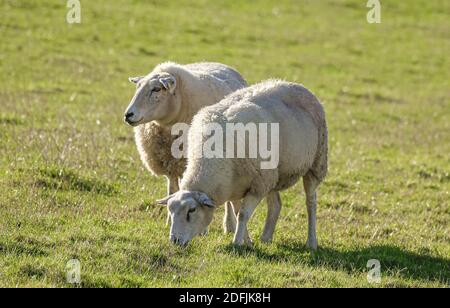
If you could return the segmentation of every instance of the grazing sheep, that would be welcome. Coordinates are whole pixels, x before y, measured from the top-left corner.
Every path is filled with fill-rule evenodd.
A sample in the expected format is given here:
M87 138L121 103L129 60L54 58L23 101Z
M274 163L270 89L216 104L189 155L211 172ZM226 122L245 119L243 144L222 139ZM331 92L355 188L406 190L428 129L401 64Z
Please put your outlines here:
M251 243L247 231L247 224L256 207L265 196L268 200L269 212L262 240L268 241L272 238L281 205L278 192L292 186L302 177L305 191L308 216L308 234L307 247L317 249L316 228L316 209L317 205L316 190L327 173L327 130L324 111L318 99L302 85L275 80L269 80L233 93L217 104L204 108L194 117L189 134L188 166L181 182L181 191L158 202L167 205L172 217L171 241L184 246L209 225L217 205L227 200L243 200L238 216L238 224L234 239L235 244ZM198 152L207 137L199 138L203 126L215 122L224 128L228 123L279 123L279 163L275 169L261 169L261 158L207 158L199 157ZM246 147L250 142L246 137Z
M130 78L129 80L137 85L137 90L125 114L125 121L130 125L135 127L135 139L140 156L145 166L155 176L165 176L168 180L168 193L172 194L179 190L179 180L185 171L186 159L177 159L172 156L171 149L173 142L179 136L171 136L171 127L177 123L183 123L190 124L193 117L201 108L218 102L227 95L238 89L245 87L247 83L237 71L225 65L217 63L197 63L184 65L168 62L159 65L147 76ZM227 203L224 225L227 231L235 231L235 217L231 205Z

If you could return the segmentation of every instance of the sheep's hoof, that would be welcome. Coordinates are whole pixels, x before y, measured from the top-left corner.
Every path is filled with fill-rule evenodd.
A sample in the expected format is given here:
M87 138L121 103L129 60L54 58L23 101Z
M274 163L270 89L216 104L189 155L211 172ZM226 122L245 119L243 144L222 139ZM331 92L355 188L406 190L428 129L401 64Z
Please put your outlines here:
M312 250L315 251L317 250L318 246L317 241L308 240L306 244L306 246L307 248Z
M267 236L264 236L264 234L261 238L261 242L264 242L262 243L268 244L272 243L273 238L270 236L271 237Z
M209 231L208 230L207 228L206 230L205 230L199 234L201 235L199 236L207 236Z
M245 242L239 243L235 242L232 244L236 247L245 247L252 248L253 246L253 242Z
M237 247L241 247L244 246L245 242L242 240L243 241L239 240L234 240L233 243L233 245Z
M253 246L253 242L249 237L248 239L242 240L235 240L233 241L233 245L239 247L243 247L248 246L246 247L251 247Z
M242 245L252 246L253 244L253 242L248 232L246 232L242 239L237 239L235 235L235 237L233 241L233 244L236 246L244 246Z

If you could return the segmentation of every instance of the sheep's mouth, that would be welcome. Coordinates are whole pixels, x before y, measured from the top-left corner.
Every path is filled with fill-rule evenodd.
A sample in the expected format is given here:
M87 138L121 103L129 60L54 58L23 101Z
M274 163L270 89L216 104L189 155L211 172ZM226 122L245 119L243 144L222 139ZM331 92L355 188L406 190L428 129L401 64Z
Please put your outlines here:
M182 248L186 248L189 244L190 242L189 240L185 241L182 240L172 236L171 237L170 239L173 244L177 246Z
M126 118L123 120L129 125L135 127L139 125L144 120L142 119L141 119L137 121L132 121Z

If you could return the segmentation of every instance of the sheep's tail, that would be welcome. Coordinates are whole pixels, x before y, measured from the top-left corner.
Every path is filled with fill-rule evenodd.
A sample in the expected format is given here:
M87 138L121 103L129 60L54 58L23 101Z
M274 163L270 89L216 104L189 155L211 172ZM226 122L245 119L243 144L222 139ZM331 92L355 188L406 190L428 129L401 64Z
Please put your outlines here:
M311 169L311 171L320 183L324 179L327 173L328 167L328 134L327 125L325 119L324 114L318 130L319 138L318 147L315 159Z

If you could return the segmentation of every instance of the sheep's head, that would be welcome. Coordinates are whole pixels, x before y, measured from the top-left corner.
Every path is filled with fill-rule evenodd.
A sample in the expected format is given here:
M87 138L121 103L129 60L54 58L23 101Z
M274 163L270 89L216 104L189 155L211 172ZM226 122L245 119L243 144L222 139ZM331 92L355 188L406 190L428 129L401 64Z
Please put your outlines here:
M125 113L125 122L132 126L136 126L153 121L157 121L163 123L171 121L174 115L178 113L178 108L180 108L175 99L177 83L176 78L168 73L160 73L142 77L129 77L130 82L135 83L137 88L136 92L130 104Z
M171 220L170 240L174 243L181 246L185 246L196 236L204 233L207 229L213 218L215 207L214 203L205 193L193 191L180 191L157 202L160 204L167 205Z

